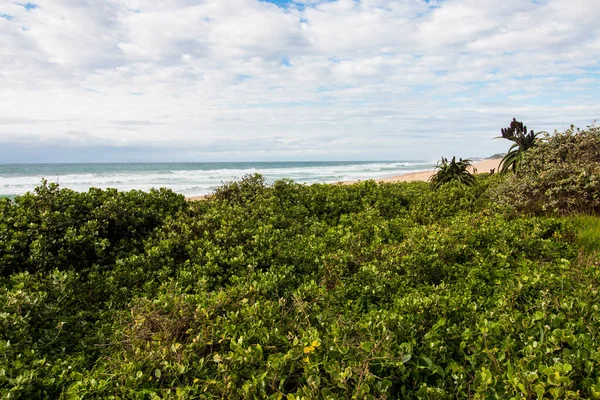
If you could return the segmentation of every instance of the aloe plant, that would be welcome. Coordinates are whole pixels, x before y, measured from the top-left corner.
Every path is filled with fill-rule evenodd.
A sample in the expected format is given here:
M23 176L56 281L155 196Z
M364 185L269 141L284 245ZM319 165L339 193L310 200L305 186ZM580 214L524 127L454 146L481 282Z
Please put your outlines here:
M456 181L471 187L475 182L475 176L468 169L473 167L470 159L461 159L457 162L454 156L450 162L447 158L442 157L440 161L437 163L436 172L429 180L433 188L436 189L442 185L449 182ZM476 172L475 167L472 172Z
M503 138L514 142L507 153L500 162L499 169L500 174L504 174L511 170L515 173L518 173L525 151L534 146L536 142L537 136L544 132L536 133L532 130L528 132L526 126L522 123L513 118L513 120L508 128L501 129L501 133L502 135L497 138Z

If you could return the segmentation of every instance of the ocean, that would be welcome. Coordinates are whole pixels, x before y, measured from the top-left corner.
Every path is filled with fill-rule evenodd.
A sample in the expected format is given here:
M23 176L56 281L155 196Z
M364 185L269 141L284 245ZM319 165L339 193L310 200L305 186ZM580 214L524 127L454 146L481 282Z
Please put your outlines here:
M221 162L199 163L106 163L72 164L0 164L0 196L15 196L31 191L45 178L50 182L58 183L60 187L86 192L91 187L125 190L137 189L146 191L152 188L164 187L187 196L207 195L226 182L241 179L244 175L258 173L263 174L269 184L281 178L288 178L300 183L326 183L353 180L363 180L388 177L418 171L431 169L435 164L422 161L379 161L377 162Z

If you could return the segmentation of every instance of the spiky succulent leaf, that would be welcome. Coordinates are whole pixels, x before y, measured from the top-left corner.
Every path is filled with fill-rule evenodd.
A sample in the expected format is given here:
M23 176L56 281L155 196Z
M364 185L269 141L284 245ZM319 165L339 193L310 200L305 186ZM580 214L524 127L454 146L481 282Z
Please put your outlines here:
M510 171L518 173L523 155L523 153L535 145L537 136L544 132L535 133L532 129L529 133L526 126L522 123L513 118L508 128L501 129L501 135L500 137L514 142L506 155L502 159L499 167L500 173L504 174Z
M469 170L469 167L473 169L471 160L467 159L460 159L457 162L455 157L450 161L442 156L440 161L437 163L436 172L430 179L430 183L435 190L443 184L454 181L470 186L475 183L475 178Z

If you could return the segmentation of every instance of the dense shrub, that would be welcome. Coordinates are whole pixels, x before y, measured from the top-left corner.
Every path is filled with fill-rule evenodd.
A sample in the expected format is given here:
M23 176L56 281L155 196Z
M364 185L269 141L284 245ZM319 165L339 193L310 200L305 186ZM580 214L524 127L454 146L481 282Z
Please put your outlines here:
M209 200L189 203L167 190L146 193L91 190L85 194L43 185L35 193L0 203L0 398L224 398L231 399L372 398L445 399L466 398L600 397L600 348L598 312L600 269L592 242L599 223L592 217L574 220L500 213L487 196L505 177L483 175L472 188L452 182L433 191L427 183L377 184L371 181L352 185L301 185L284 179L268 186L259 175L222 186ZM586 234L575 233L584 225Z
M543 213L563 214L580 212L589 213L596 213L600 211L600 128L593 126L585 130L576 130L572 127L564 132L546 136L543 140L524 154L518 176L510 176L491 192L493 199L497 202L514 208L519 211L536 214Z
M85 269L94 265L111 266L118 257L137 252L141 249L143 239L169 216L173 216L187 207L184 197L164 189L151 191L147 193L141 191L119 192L114 189L107 190L91 189L85 194L66 189L60 190L56 184L47 185L45 181L34 193L18 197L13 201L4 199L0 204L0 273L5 275L21 271L49 271L55 268Z

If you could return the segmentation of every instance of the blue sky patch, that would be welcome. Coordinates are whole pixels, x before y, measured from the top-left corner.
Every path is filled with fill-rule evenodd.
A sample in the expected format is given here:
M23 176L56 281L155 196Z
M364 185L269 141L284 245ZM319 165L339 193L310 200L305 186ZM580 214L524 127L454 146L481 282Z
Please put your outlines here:
M260 0L261 2L270 3L282 8L293 8L301 11L308 7L312 7L321 3L334 2L338 0L322 0L315 4L310 5L301 3L302 2L297 2L293 0Z
M580 68L587 73L596 74L600 74L600 67L594 66L585 66Z
M29 2L24 4L22 3L16 3L19 5L23 7L27 10L32 10L38 8L38 5Z
M289 5L295 3L291 0L261 0L261 1L274 4L280 7L286 7Z
M10 21L14 18L13 17L7 14L4 14L0 13L0 18Z
M243 74L238 74L236 80L234 84L240 84L248 81L252 79L252 77L251 75Z

